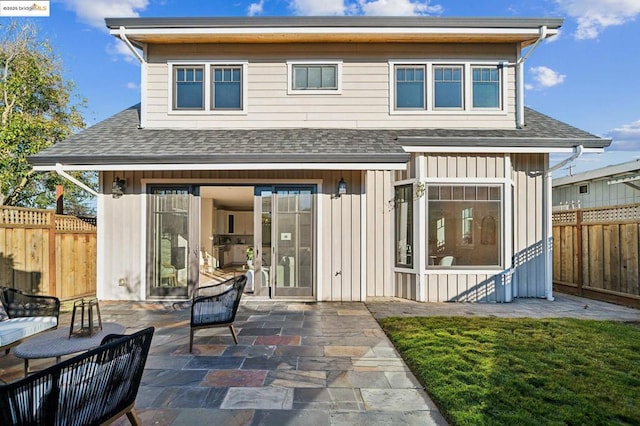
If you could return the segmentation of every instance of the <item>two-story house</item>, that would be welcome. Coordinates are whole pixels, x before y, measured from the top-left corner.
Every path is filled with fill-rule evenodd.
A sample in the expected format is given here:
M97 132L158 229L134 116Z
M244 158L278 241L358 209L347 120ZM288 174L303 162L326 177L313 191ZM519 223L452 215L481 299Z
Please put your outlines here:
M562 19L393 17L264 17L256 18L140 18L106 19L107 27L137 54L141 63L141 102L29 159L37 170L67 174L75 170L99 171L98 216L98 296L103 299L151 300L187 297L198 284L202 249L213 252L222 265L237 265L245 246L253 247L253 286L256 296L324 301L363 301L369 297L394 296L422 301L510 301L515 297L552 298L550 245L551 183L549 153L599 152L610 142L524 107L524 67L527 56L546 38L558 33Z

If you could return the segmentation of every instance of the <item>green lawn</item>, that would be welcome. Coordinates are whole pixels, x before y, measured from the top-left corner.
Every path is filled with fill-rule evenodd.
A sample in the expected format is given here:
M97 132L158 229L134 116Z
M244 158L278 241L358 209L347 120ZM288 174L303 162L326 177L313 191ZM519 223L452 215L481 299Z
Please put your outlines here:
M510 319L455 317L416 317L412 318L387 318L380 321L385 331L449 422L456 425L562 425L640 424L640 324L567 319Z

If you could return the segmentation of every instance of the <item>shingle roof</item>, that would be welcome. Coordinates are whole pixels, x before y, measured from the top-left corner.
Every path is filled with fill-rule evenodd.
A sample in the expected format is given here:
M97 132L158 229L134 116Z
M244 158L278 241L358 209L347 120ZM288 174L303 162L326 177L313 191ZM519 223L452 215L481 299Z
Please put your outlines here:
M175 164L348 163L404 163L410 158L401 146L532 146L568 147L581 144L587 147L607 147L610 141L585 132L530 109L526 109L527 126L523 129L506 130L438 129L342 129L298 128L274 129L139 129L140 105L135 105L29 158L30 163L36 166L52 166L58 163L69 165Z

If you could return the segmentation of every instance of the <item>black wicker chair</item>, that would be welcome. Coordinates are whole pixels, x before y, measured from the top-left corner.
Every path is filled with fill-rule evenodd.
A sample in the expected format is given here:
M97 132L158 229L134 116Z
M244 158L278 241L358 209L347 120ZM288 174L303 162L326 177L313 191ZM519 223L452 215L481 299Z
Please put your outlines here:
M208 286L198 288L194 294L191 307L191 313L190 336L189 351L192 352L193 346L194 333L199 329L217 327L228 327L237 345L238 341L233 325L242 295L248 278L244 274L219 284ZM219 294L206 294L213 291Z
M108 424L126 414L131 424L139 425L140 421L134 410L134 405L154 331L153 326L131 335L107 335L99 347L61 362L10 384L0 386L0 424L11 425L86 425Z

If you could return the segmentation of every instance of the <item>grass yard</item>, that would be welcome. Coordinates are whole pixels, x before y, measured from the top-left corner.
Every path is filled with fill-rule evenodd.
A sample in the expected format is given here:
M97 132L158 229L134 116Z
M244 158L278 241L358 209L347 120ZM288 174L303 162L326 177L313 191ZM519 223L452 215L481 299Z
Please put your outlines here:
M640 324L568 319L512 319L457 317L415 317L411 318L388 318L381 320L382 327L450 423L457 425L565 425L640 424Z

